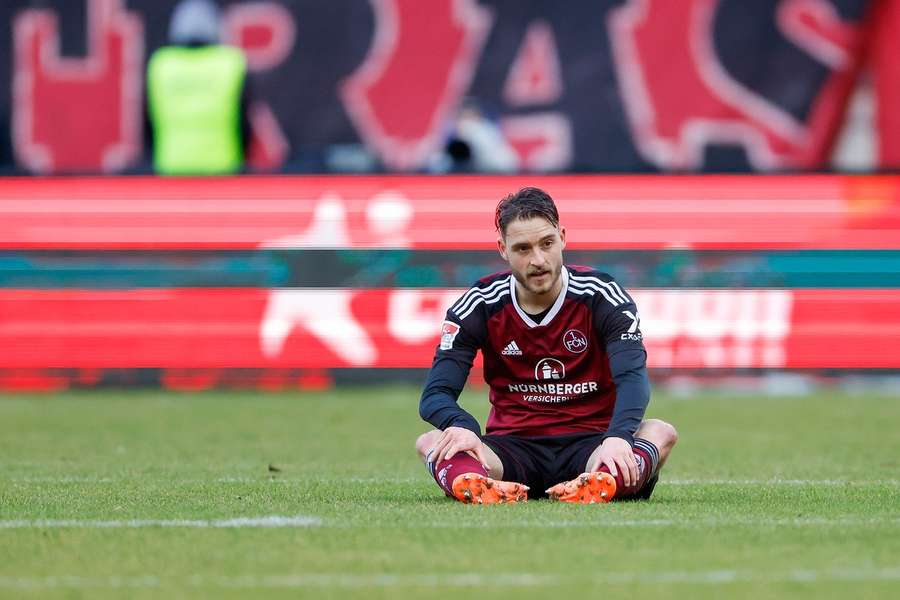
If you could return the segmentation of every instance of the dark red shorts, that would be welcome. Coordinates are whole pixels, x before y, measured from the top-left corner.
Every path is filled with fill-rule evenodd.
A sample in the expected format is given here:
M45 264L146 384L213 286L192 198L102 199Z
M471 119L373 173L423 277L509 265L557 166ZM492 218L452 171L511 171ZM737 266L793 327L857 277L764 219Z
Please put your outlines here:
M528 484L530 498L546 497L544 491L555 484L573 479L585 471L589 457L602 441L603 433L578 433L554 436L524 437L509 435L484 435L481 440L495 452L500 459L504 469L503 480ZM616 491L616 499L631 497L648 498L655 483L659 459L658 449L649 441L636 438L634 452L641 476L638 485Z

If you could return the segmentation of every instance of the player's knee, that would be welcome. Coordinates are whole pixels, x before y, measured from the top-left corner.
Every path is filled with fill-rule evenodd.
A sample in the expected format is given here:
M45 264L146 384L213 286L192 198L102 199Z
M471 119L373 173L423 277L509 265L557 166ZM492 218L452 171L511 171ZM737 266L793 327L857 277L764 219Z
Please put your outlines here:
M438 430L433 430L420 435L416 440L415 446L417 452L420 456L424 460L428 451L433 448L441 432Z
M664 441L664 445L670 448L674 446L678 439L678 433L674 426L667 422L659 420L658 422L658 426L660 430L660 436Z
M652 440L659 447L672 448L678 440L678 434L676 429L670 424L664 421L657 419L649 419L642 424L642 436Z

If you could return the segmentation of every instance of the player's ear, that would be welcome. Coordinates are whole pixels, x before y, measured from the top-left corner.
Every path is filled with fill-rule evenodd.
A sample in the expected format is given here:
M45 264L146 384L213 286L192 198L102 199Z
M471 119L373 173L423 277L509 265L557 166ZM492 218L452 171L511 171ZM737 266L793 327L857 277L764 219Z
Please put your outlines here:
M506 249L506 245L504 240L502 234L498 236L497 241L498 250L503 260L508 261L508 258Z
M566 231L565 227L560 226L559 229L559 233L561 241L561 244L563 249L565 248L566 238Z

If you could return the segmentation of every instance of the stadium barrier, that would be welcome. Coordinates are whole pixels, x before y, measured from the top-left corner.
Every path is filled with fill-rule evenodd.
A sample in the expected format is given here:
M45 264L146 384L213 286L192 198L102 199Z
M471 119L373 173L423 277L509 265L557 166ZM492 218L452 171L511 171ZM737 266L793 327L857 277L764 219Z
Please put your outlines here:
M785 176L631 176L443 177L389 176L367 177L257 177L204 179L112 178L10 178L0 180L0 247L8 249L198 249L313 248L406 248L426 250L494 249L493 209L499 199L518 188L529 184L548 189L557 200L569 232L568 248L575 249L900 249L900 182L890 177Z
M603 267L604 253L630 249L656 253L690 249L693 268L702 269L706 255L722 251L825 250L842 258L842 269L852 273L855 257L865 257L866 264L900 258L900 180L888 177L537 177L533 178L461 177L148 179L0 179L0 259L54 255L60 263L89 250L97 272L125 257L153 257L165 252L173 262L200 253L348 250L405 249L423 260L458 249L492 254L495 242L491 213L499 197L525 184L544 187L557 197L572 251L598 250L594 266ZM463 291L456 286L411 285L401 288L339 286L326 269L315 274L316 287L126 286L88 285L90 270L73 285L25 285L31 262L20 263L27 273L0 286L0 387L46 387L52 373L64 385L92 385L104 370L160 369L160 384L204 386L191 372L243 369L285 374L321 386L329 369L425 368L430 364L445 309ZM671 369L895 369L900 367L900 293L895 280L852 289L839 272L822 272L818 287L709 288L636 286L619 276L638 302L651 367Z
M428 368L434 351L444 313L464 290L281 290L176 289L163 290L91 291L5 290L0 293L0 364L7 368L308 368ZM900 366L900 293L895 290L856 290L849 294L842 290L631 290L641 312L641 321L651 367L692 369L719 368L887 368Z

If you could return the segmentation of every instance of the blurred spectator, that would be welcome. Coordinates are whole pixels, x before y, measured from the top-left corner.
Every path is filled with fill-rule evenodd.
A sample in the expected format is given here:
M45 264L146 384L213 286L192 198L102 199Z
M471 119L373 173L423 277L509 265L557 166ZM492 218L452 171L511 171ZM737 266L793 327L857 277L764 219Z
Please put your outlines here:
M221 44L219 38L221 14L217 5L210 0L182 0L174 9L169 28L169 45L159 48L150 58L147 73L147 101L152 140L153 163L157 173L169 175L213 175L239 172L243 166L249 138L247 79L246 60L241 50Z
M459 111L442 152L432 159L429 170L438 173L468 172L479 173L515 173L519 167L518 156L506 139L498 123L487 114L478 103L472 100L466 100Z

